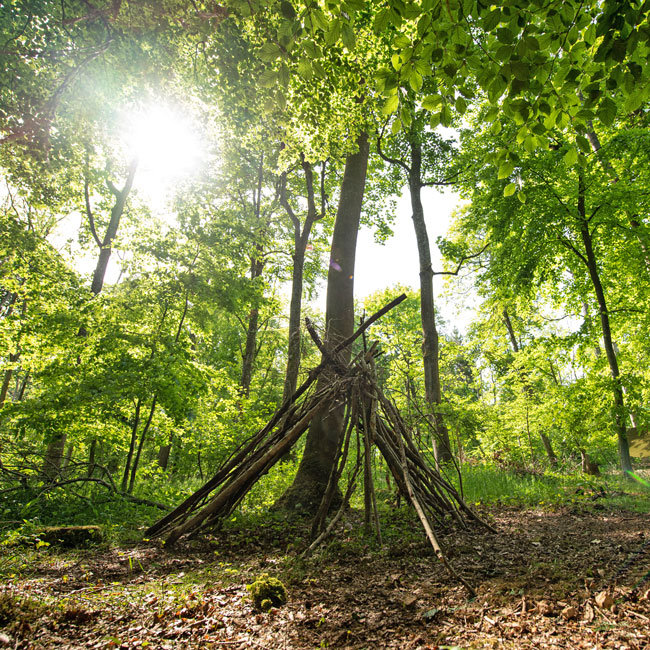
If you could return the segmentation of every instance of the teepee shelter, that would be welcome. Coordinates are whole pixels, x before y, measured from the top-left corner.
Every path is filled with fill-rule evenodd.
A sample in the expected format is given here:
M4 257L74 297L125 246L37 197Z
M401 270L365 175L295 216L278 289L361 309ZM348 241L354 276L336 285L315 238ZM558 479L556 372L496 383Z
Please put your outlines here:
M471 520L491 529L464 501L456 489L420 452L393 402L385 396L377 381L374 368L376 343L357 355L349 364L343 364L336 358L339 352L353 343L374 322L407 297L402 295L387 305L362 324L353 335L328 352L309 321L307 328L323 355L321 363L309 373L308 378L291 398L287 400L264 427L244 444L224 463L210 480L175 509L148 529L144 535L150 538L164 536L168 545L216 524L231 513L255 483L273 467L296 443L308 428L312 419L323 410L345 406L344 425L341 432L338 455L312 526L313 543L306 552L311 552L332 530L348 505L358 474L364 473L366 523L374 519L377 535L381 536L370 463L372 446L376 445L385 460L402 496L412 505L437 556L453 576L465 585L472 596L475 590L448 564L434 531L450 518L465 529ZM348 458L354 432L358 437L356 460L341 506L327 526L326 521ZM328 381L315 382L326 371Z

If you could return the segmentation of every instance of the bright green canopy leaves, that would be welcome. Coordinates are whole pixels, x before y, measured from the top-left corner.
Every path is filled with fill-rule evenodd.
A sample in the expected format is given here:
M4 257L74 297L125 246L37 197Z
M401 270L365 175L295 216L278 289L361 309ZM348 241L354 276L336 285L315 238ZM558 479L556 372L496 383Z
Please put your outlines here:
M261 74L260 85L289 88L293 75L319 86L330 82L332 74L343 75L359 97L366 99L379 95L383 114L399 111L407 90L420 94L430 79L431 85L420 99L423 108L431 112L432 125L450 125L453 114L464 114L477 91L499 110L488 113L486 120L496 123L497 118L507 118L520 126L518 141L531 150L546 143L546 133L555 128L564 129L570 124L579 129L594 121L610 127L618 117L639 109L650 95L647 72L650 49L650 3L570 2L555 3L511 1L495 5L471 0L424 0L417 2L394 0L380 4L360 1L283 2L265 6L255 18L266 23L266 40L260 45L258 55L274 67ZM237 2L234 9L250 16L250 3Z

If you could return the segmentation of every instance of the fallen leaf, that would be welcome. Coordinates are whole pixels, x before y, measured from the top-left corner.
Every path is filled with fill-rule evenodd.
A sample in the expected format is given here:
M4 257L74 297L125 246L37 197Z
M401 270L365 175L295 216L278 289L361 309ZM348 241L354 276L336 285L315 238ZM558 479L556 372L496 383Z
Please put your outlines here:
M411 594L407 596L402 599L402 603L403 607L408 608L412 607L417 601L417 596Z
M430 620L433 619L440 610L439 609L434 607L435 608L430 609L426 611L422 614L422 618L426 620Z
M594 619L595 615L594 610L590 603L585 604L583 619L582 620L587 623L591 623Z
M595 600L596 603L599 608L608 610L612 608L614 604L614 601L611 596L607 591L602 591L596 595Z
M537 603L538 612L544 616L553 616L555 609L554 604L546 600L542 600Z
M572 620L577 618L578 613L576 608L572 606L566 606L561 612L561 616L566 620Z

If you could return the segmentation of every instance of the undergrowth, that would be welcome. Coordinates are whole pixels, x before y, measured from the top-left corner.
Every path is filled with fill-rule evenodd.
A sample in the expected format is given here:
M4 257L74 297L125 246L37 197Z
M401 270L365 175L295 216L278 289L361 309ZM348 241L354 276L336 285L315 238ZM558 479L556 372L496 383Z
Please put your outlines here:
M475 505L510 505L516 507L571 507L624 509L640 512L650 512L650 470L641 470L628 480L614 469L599 477L588 477L581 473L539 472L529 474L506 471L493 465L467 465L463 467L462 488L466 502ZM38 542L38 530L46 526L100 524L108 543L121 544L139 541L146 527L158 519L162 513L160 509L130 502L90 485L83 493L60 490L39 493L17 490L0 507L0 543L5 545L21 538L33 546ZM233 534L233 544L244 546L253 542L263 546L267 543L279 544L289 553L296 550L297 539L309 529L309 522L288 519L284 514L269 509L294 478L296 463L280 463L255 486L233 515L221 524ZM412 535L412 524L406 511L395 510L396 498L394 489L380 488L385 484L378 475L375 482L382 518L388 518L383 533L389 543L392 537L406 539ZM164 500L172 507L198 487L196 482L166 482L163 490L157 477L141 487L138 496ZM355 508L362 509L363 493L358 489L351 504ZM450 480L459 486L458 477L450 471ZM361 547L371 542L357 540ZM25 562L17 558L18 565Z
M471 504L509 504L522 507L543 506L550 507L577 504L590 504L597 503L606 507L626 509L639 512L650 512L650 478L647 472L640 471L630 478L625 477L615 470L611 470L601 476L590 476L580 473L569 474L550 471L527 474L504 471L490 465L467 465L463 468L462 479L462 487L466 501ZM459 485L456 477L454 483Z

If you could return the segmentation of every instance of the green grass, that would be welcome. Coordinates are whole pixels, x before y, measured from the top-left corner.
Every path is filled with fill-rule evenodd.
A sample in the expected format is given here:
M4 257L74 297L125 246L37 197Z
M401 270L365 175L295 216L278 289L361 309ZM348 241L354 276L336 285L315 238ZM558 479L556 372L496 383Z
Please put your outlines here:
M565 506L575 507L623 509L640 512L650 512L650 470L639 470L635 476L626 480L615 468L600 477L589 477L580 473L546 472L542 474L513 473L493 465L467 465L463 467L463 489L466 501L471 504L502 505L555 508ZM43 526L100 524L109 543L122 544L140 540L145 527L161 517L162 510L129 502L92 486L76 495L62 490L41 493L22 491L15 492L0 505L0 543L6 547L20 537L33 548L37 541L36 534ZM257 484L235 512L223 523L244 546L260 532L264 544L273 541L288 550L303 524L290 523L281 513L269 512L269 507L292 481L295 471L295 463L285 463L277 466ZM197 487L197 481L167 482L163 490L156 479L141 483L139 495L150 498L157 496L171 505L177 504ZM393 511L394 487L388 490L378 474L375 481L380 509ZM397 537L408 537L410 527L393 514L394 522L388 527L387 536L393 531ZM11 571L29 563L26 550L11 551ZM362 508L364 491L357 489L352 501L353 507ZM371 542L365 539L358 542L362 547Z
M650 481L646 472L640 472L631 478L626 478L614 469L597 478L578 473L566 474L548 471L541 475L529 474L515 474L490 465L467 466L463 467L463 477L462 482L465 498L469 503L480 504L509 504L527 507L534 506L558 506L578 503L587 504L599 503L607 507L620 508L641 512L650 512Z

